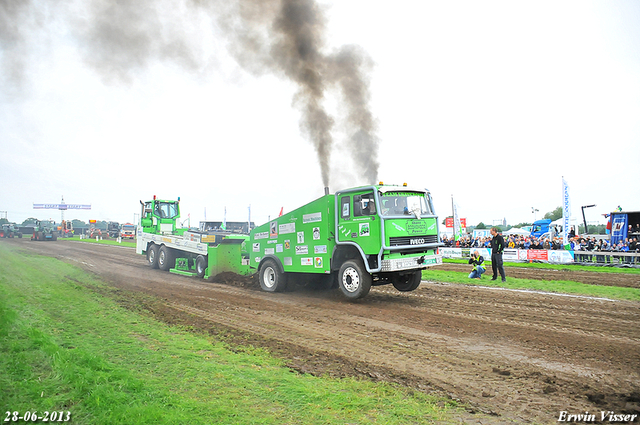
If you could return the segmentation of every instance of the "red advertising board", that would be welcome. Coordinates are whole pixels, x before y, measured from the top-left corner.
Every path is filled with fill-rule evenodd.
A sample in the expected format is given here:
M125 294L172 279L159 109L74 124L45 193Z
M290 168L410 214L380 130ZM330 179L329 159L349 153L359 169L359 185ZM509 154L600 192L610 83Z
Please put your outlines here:
M527 260L542 260L547 261L548 259L548 251L546 250L527 250Z
M449 228L453 228L453 219L452 217L448 217L445 221L445 227ZM460 220L462 228L466 228L466 218L461 218Z

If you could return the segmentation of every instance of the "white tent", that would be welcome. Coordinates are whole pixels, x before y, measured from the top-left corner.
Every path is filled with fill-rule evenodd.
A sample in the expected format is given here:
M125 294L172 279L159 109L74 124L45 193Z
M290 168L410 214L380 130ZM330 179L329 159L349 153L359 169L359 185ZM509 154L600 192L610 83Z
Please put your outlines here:
M508 230L503 232L504 235L523 235L527 236L530 235L531 232L525 229L519 228L512 228Z

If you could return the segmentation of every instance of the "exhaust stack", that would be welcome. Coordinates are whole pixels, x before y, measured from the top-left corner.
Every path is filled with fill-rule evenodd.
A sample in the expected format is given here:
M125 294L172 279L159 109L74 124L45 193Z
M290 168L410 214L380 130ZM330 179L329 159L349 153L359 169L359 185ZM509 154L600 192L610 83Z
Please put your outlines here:
M325 195L328 195L329 193L329 187L325 186L327 187L324 187L324 191Z

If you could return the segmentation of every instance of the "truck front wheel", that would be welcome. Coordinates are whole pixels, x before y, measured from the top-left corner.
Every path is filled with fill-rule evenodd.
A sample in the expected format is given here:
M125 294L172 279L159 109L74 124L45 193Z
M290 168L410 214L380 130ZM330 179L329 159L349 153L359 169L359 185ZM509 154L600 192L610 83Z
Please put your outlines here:
M152 269L157 269L158 267L158 246L154 244L152 244L152 245L148 247L146 254L147 254L147 260Z
M397 273L392 276L391 281L394 287L399 291L405 292L412 291L418 288L421 282L422 274L420 270L414 272L406 274L402 274Z
M357 260L348 260L341 265L338 276L339 286L343 294L349 299L358 299L367 295L370 290L372 282L372 277L365 269L361 261Z
M261 265L259 273L259 279L262 290L269 292L281 292L286 290L287 283L285 274L281 272L278 266L274 260L268 259Z

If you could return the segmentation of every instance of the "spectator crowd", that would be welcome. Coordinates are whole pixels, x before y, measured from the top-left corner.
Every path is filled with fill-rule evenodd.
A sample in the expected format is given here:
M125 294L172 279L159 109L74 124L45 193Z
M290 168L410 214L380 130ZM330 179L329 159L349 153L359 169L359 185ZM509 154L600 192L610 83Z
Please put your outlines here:
M637 237L628 238L616 244L611 244L605 239L598 239L594 236L580 237L577 236L570 239L568 249L574 251L576 261L590 261L591 255L584 255L579 252L621 252L640 253L640 247L638 244ZM513 235L507 235L505 239L506 248L519 249L561 250L565 249L562 243L562 238L558 237L551 239L546 237L538 238L533 236ZM490 248L491 242L491 236L483 237L478 236L474 238L468 235L455 240L453 236L442 235L441 240L445 247L474 248ZM623 257L623 262L629 263L636 262L636 257ZM600 262L604 262L604 256L597 256L596 261Z

